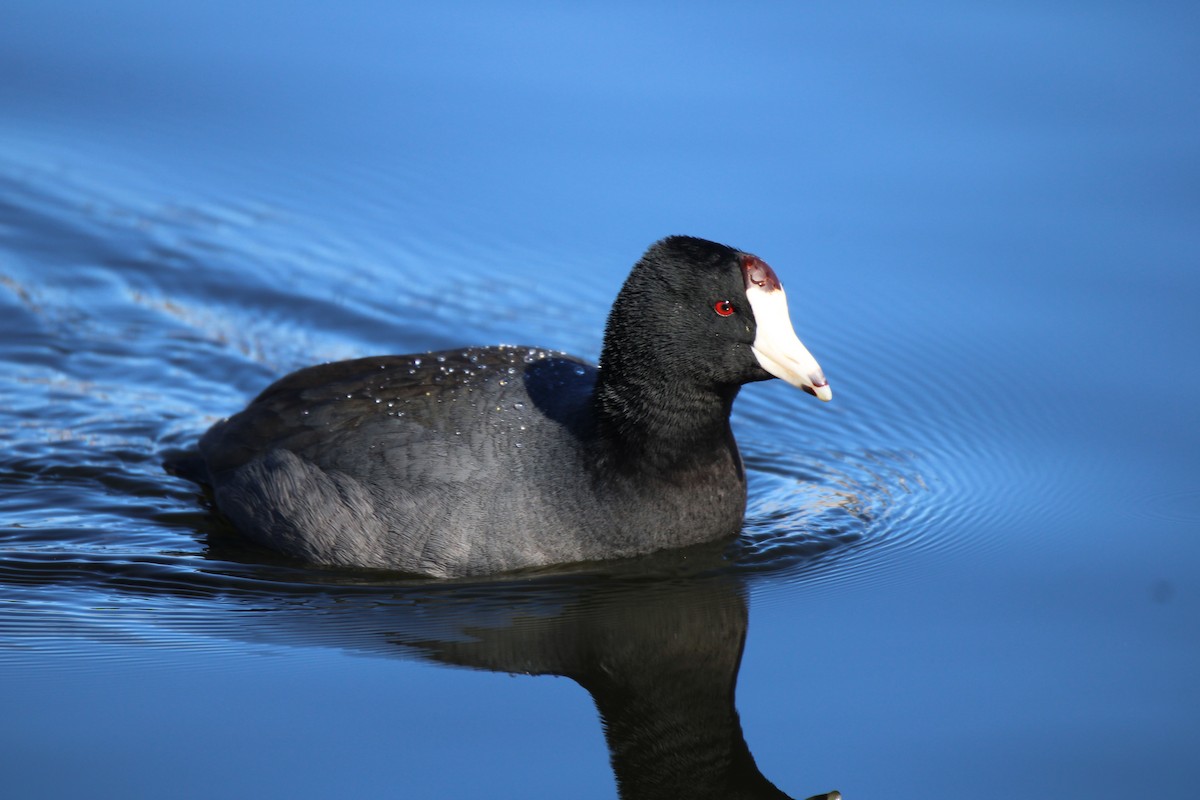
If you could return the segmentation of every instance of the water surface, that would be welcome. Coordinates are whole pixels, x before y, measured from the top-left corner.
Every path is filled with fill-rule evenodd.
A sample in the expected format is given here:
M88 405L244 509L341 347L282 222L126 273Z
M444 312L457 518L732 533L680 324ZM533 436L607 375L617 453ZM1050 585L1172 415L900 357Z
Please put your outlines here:
M422 797L614 797L618 791L600 718L651 720L663 731L736 732L769 781L794 798L838 788L846 797L1187 796L1200 778L1190 754L1200 735L1200 489L1198 232L1197 19L1184 3L972 9L948 5L677 8L466 4L433 11L358 1L336 11L262 2L173 9L133 2L102 7L70 3L16 3L0 33L0 531L0 791L8 797L321 796L347 792ZM195 487L163 473L161 461L284 372L322 360L500 342L545 345L595 359L608 306L630 265L651 241L672 232L706 236L760 254L787 283L797 330L829 374L836 400L827 406L776 382L745 388L733 418L752 484L744 535L725 547L518 579L433 585L384 575L307 569L245 545L206 510ZM626 718L601 673L636 700ZM615 765L628 786L652 767Z

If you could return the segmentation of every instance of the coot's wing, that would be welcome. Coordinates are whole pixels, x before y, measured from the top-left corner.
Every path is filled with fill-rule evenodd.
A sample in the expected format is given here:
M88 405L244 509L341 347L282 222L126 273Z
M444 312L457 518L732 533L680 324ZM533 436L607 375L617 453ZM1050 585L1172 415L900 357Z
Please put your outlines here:
M572 535L544 541L529 535L529 515L558 529L571 527L556 518L576 509L588 493L580 439L596 370L574 358L526 348L488 348L421 355L370 358L313 367L287 376L263 392L244 411L215 426L200 442L219 506L245 533L269 546L314 563L377 566L436 575L495 572L535 563L581 559L585 553ZM556 501L563 496L575 498L571 505Z
M322 469L365 475L384 462L393 470L420 457L416 451L441 441L427 466L438 469L447 452L457 453L454 461L483 461L476 467L494 466L506 448L536 447L542 432L543 423L550 419L560 426L573 427L594 381L596 368L568 355L534 348L498 346L415 355L372 357L313 366L290 374L265 389L245 410L216 425L201 439L200 448L214 484L221 475L273 450L288 450Z

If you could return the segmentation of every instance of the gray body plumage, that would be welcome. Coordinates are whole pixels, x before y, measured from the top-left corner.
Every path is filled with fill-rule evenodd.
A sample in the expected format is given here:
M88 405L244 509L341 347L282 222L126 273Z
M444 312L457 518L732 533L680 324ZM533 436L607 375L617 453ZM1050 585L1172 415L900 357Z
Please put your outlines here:
M522 347L488 347L412 356L376 357L316 366L291 374L265 390L246 410L214 426L199 443L218 508L243 532L264 545L315 564L384 568L433 576L484 574L550 564L623 557L712 539L714 523L727 535L737 531L744 508L745 486L733 436L699 468L668 476L625 466L599 433L592 411L596 367L563 354Z

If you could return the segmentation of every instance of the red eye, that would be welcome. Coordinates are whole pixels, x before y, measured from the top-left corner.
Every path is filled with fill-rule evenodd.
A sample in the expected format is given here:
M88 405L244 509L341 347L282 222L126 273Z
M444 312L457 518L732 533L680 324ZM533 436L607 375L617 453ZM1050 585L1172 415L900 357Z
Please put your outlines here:
M718 315L725 317L732 315L734 312L734 308L731 302L727 300L724 300L714 303L714 309Z

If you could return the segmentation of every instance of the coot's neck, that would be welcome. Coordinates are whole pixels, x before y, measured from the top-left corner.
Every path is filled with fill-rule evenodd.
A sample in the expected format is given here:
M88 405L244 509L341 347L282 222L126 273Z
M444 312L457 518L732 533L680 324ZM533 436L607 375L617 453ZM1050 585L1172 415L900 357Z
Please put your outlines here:
M728 459L731 450L736 452L728 417L740 386L700 386L664 371L655 371L651 365L642 364L622 370L619 360L612 358L606 348L593 396L598 433L607 453L624 464L642 471L683 471L718 460Z

